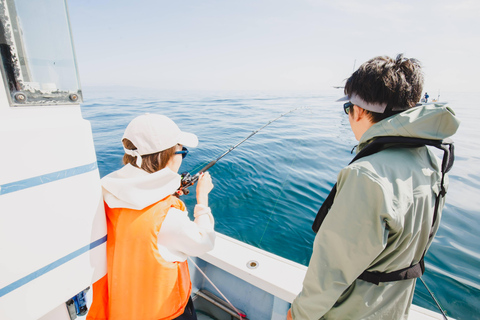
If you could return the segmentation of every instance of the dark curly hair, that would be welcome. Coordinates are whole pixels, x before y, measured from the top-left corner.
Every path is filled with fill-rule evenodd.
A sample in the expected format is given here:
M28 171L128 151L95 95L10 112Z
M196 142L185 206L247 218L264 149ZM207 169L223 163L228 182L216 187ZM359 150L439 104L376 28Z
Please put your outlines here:
M395 59L385 56L378 56L362 64L347 80L344 91L349 96L355 93L368 103L388 103L384 113L367 112L373 122L378 122L393 115L413 107L420 101L423 88L424 78L419 60L406 58L400 53Z

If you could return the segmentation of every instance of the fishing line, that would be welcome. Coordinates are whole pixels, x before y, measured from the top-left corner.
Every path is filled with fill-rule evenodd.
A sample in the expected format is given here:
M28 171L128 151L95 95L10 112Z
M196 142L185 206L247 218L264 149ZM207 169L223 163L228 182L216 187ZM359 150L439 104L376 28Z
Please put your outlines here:
M240 317L242 319L246 318L246 315L238 311L238 310L225 296L217 287L209 278L199 267L190 257L188 257L189 261L193 263L194 265L198 270L205 278L214 288L225 300L234 310Z
M438 309L439 309L443 316L445 320L449 320L448 319L446 315L446 314L433 294L430 290L427 285L422 278L423 277L419 277L419 278L431 296L435 303Z
M269 224L272 220L271 218L273 214L275 211L276 207L281 195L283 194L285 184L287 181L290 175L290 171L291 172L290 170L287 175L282 184L282 186L279 194L276 200L273 208L269 216L268 221L265 227L259 242L258 245L259 245L259 247L262 242ZM290 168L293 167L294 162L295 163L298 153L295 153L295 155L290 165Z
M259 244L259 247L262 242L265 234L270 222L272 221L271 217L275 211L276 207L281 195L283 194L285 184L288 179L288 178L290 174L290 170L283 182L282 185L280 192L276 200L273 208L269 216L268 221L264 229L263 233L261 237L258 246ZM292 167L297 157L297 153L295 153L295 156L290 165L290 167Z
M209 163L193 176L186 172L182 173L181 187L177 190L177 194L189 194L188 186L189 187L196 183L203 172L205 172L218 162L222 158L239 146L241 144L260 131L267 126L286 115L296 110L307 108L305 107L297 107L287 112L282 114L276 118L270 121L258 129L252 132L251 134L235 145L231 147L225 152L214 160L210 161Z

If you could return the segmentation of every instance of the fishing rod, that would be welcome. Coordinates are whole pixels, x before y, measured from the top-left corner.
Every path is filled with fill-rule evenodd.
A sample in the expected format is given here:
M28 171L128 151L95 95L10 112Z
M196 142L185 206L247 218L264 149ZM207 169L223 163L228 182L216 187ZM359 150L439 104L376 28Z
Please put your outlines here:
M181 174L182 179L180 188L175 192L179 195L185 194L185 195L189 194L188 188L196 183L203 172L205 172L213 166L222 158L239 146L241 144L247 140L267 126L286 115L296 110L301 109L306 107L298 107L287 112L270 121L264 125L260 128L254 131L248 136L225 152L220 156L214 160L210 162L205 166L197 173L194 176L187 172Z

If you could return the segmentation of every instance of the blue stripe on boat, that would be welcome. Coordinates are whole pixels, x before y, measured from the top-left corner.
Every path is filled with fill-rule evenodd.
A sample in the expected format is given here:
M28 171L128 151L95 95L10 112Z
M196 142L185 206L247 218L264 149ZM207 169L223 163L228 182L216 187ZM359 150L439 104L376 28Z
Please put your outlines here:
M24 277L0 289L0 297L1 297L13 291L43 275L68 262L79 256L84 253L89 251L102 244L106 242L107 236L105 236L65 256L55 261L44 267L39 269Z
M14 182L8 183L0 186L0 196L6 194L22 190L51 182L57 181L63 179L78 175L92 171L98 169L97 164L98 163L94 162L89 164L76 167L47 174Z

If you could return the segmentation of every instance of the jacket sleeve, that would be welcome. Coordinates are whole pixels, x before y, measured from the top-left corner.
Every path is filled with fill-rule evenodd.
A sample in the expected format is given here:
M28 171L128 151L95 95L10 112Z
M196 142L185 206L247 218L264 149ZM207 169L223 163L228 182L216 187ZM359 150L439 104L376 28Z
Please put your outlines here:
M319 319L332 308L342 294L385 248L388 240L388 232L386 224L391 215L389 211L392 207L386 204L391 200L390 192L375 175L361 167L349 167L341 171L337 180L337 192L334 203L315 237L312 254L301 292L292 303L292 313L293 319Z
M215 237L214 224L214 219L209 207L197 204L194 210L194 221L191 221L186 211L182 211L176 208L171 208L168 212L157 236L157 240L158 250L164 259L171 262L176 261L185 261L188 256L197 256L207 252L213 249Z

